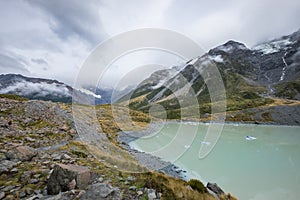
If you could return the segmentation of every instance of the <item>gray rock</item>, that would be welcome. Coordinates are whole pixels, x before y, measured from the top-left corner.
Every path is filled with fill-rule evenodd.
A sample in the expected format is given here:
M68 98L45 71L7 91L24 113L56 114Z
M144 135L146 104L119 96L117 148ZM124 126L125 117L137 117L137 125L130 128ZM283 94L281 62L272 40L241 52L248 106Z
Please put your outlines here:
M41 157L41 159L46 160L50 159L52 157L50 155L45 153L45 155L44 153Z
M34 149L30 147L26 146L19 146L15 148L14 148L6 153L6 157L10 160L27 161L31 160L33 157L37 155L37 151Z
M41 190L37 189L38 190L34 190L34 192L36 195L41 194L42 194Z
M45 161L41 163L44 165L47 165L51 162L49 161Z
M37 174L33 175L33 177L37 179L41 177L41 174Z
M80 199L80 198L85 192L85 190L71 190L73 191L62 192L57 195L43 195L45 196L39 199L41 200L67 200Z
M14 173L18 172L18 168L14 168L9 171L13 173Z
M17 194L20 190L21 188L19 185L17 188L17 185L14 189L10 190L10 192L11 194L16 195L16 192Z
M125 179L130 182L133 182L137 179L131 176L129 176Z
M12 161L6 160L2 160L0 163L0 174L5 173L3 172L7 172L17 165L18 164Z
M131 186L130 185L129 190L136 190L138 188L135 186Z
M74 178L70 183L69 181L68 188L70 190L74 190L76 187L76 181Z
M76 134L76 130L72 129L71 128L70 133L71 135L75 135Z
M25 188L25 190L26 194L30 195L34 193L34 190L30 188Z
M30 179L29 181L28 179L28 184L35 184L39 182L38 179Z
M219 198L223 193L224 195L224 191L215 183L210 183L208 182L206 187L211 191L214 192Z
M22 191L19 193L19 197L22 198L26 196L26 193Z
M62 157L63 159L70 160L71 158L68 154L64 154Z
M119 189L111 186L109 184L101 183L96 183L98 184L90 185L88 188L88 189L85 194L84 193L80 199L85 200L95 199L100 200L119 200L121 199L121 195Z
M103 177L99 177L98 180L101 184L102 183L104 179Z
M31 171L25 171L21 176L21 181L25 182L26 181L31 177L32 173Z
M0 192L0 200L4 198L5 196L5 192Z
M153 200L157 198L156 193L157 192L153 189L148 189L148 198L149 200Z
M42 199L43 197L43 195L42 194L38 194L36 195L35 195L27 199L28 200L33 200Z
M5 154L0 152L0 161L7 159L6 158ZM2 145L2 144L1 143L1 145Z
M36 140L30 137L25 137L25 140L29 142L35 142Z
M59 129L62 131L68 131L69 129L68 125L66 124L65 124Z
M139 196L143 195L143 191L139 190L138 192L137 190L137 195Z
M160 199L162 195L163 194L159 192L157 195L157 198Z
M86 167L74 165L71 165L57 164L54 168L49 178L47 186L47 191L49 195L57 194L60 192L64 192L69 190L69 186L70 182L74 179L76 182L76 188L81 189L85 189L90 181L90 170Z
M31 118L27 118L23 121L26 125L27 124L33 121Z
M4 192L7 192L12 190L16 187L14 186L7 186L1 190Z
M51 156L55 162L56 161L63 159L62 158L62 156L58 154L52 154Z

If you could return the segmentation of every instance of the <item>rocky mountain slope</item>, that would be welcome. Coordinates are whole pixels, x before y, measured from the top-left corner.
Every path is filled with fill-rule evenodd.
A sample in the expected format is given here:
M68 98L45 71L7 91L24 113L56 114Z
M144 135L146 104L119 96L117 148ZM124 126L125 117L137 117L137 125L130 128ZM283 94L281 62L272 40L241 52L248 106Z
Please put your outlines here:
M207 189L198 181L187 182L183 180L170 177L160 172L151 171L144 173L131 173L119 171L117 167L110 167L104 160L91 153L94 143L87 143L79 138L74 123L71 106L69 104L55 103L49 101L29 100L13 95L0 95L0 195L0 199L10 200L15 199L42 199L46 200L61 199L69 200L74 199L186 199L200 199L209 200L216 199L213 195L209 194ZM98 132L99 138L110 138L111 143L106 146L103 151L119 148L124 154L128 153L117 145L114 139L116 132L120 130L114 122L110 106L106 105L96 106L96 109L103 132ZM91 120L86 110L89 106L83 105L79 107L80 117L79 129L84 128L86 133L91 132ZM147 116L137 111L131 111L134 121L140 125L149 120ZM226 195L216 185L210 185L211 190L216 190L221 199L235 199L230 195ZM122 117L124 108L119 107L118 111ZM127 121L123 124L128 126Z
M293 34L260 44L252 48L247 48L244 44L233 41L229 41L222 45L212 49L200 57L195 58L187 62L185 67L173 77L167 79L161 79L159 75L162 72L157 72L143 82L133 91L119 100L124 105L128 105L133 109L140 110L147 113L152 104L161 104L166 110L168 118L173 119L177 119L181 117L181 113L186 109L190 109L195 103L188 102L181 104L185 101L189 101L188 95L192 94L199 104L201 116L208 116L211 111L211 101L209 92L205 81L199 72L206 67L216 66L220 73L225 86L228 113L227 120L234 121L245 121L270 122L283 123L276 115L284 113L286 107L294 106L288 110L293 117L298 116L295 120L292 117L284 116L289 118L285 123L290 124L299 124L300 76L300 30ZM266 105L273 106L278 106L271 109ZM191 116L191 118L199 118L199 116ZM242 117L241 110L245 111ZM160 115L159 111L156 115Z

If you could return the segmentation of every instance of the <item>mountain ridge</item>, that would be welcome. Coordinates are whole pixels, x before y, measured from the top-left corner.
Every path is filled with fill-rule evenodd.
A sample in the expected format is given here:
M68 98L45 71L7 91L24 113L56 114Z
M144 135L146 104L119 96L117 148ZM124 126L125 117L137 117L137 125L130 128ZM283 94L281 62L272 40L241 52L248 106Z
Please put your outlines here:
M176 119L180 118L180 112L194 105L188 103L184 106L180 106L180 101L182 102L188 93L193 93L199 103L201 116L210 112L212 104L207 86L199 71L203 70L205 65L213 65L217 67L223 80L226 92L227 100L227 111L237 111L245 109L256 108L277 102L277 98L289 101L300 101L300 31L288 35L263 43L252 48L248 48L242 43L230 40L225 43L210 50L204 54L188 61L183 69L175 75L161 84L159 80L150 80L154 78L151 76L140 84L139 86L126 97L128 101L124 101L124 98L118 101L124 105L128 104L130 108L142 111L148 113L151 106L155 104L159 104L165 108L167 113L167 117L171 119ZM145 82L160 83L160 87L154 84L150 88ZM254 121L258 118L251 115Z
M74 100L78 99L82 102L88 104L99 104L110 103L111 90L106 90L98 88L91 88L87 86L80 89L76 89L62 82L53 79L39 78L27 77L20 74L0 74L0 94L15 94L25 98L39 100L49 100L55 102L72 103L73 100L72 97L76 97Z

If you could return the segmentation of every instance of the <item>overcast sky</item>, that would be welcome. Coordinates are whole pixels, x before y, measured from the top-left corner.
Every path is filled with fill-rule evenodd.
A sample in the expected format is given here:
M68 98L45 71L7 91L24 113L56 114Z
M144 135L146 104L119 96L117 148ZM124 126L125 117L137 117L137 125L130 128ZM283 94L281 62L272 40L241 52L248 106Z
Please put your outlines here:
M207 1L201 0L114 0L100 1L88 0L84 1L80 0L0 0L0 73L18 73L31 76L57 79L72 85L84 60L99 43L117 34L134 29L149 27L170 29L186 35L198 43L206 50L226 42L231 39L243 42L250 47L257 43L297 31L300 27L300 0L211 0Z

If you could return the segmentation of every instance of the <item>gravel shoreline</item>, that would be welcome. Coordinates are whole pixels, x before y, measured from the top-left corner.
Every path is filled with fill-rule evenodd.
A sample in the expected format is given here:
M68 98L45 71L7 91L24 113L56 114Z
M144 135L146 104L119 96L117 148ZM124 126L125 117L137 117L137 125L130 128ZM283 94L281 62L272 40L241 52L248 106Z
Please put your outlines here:
M135 134L130 134L123 132L118 132L118 136L117 139L120 145L121 146L125 149L135 158L136 158L141 165L146 167L150 170L152 170L162 172L168 175L173 177L178 178L185 180L187 180L187 176L185 175L186 171L187 170L181 169L175 165L170 162L165 161L158 157L144 152L142 152L132 148L129 144L131 142L143 136L150 135L145 132L136 132L138 136L132 136Z

